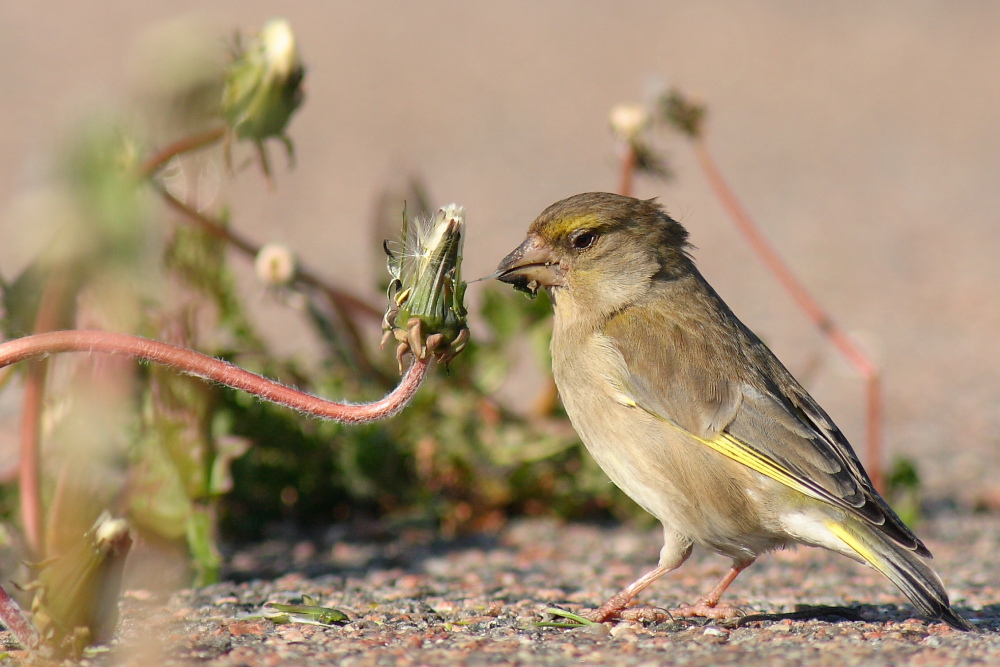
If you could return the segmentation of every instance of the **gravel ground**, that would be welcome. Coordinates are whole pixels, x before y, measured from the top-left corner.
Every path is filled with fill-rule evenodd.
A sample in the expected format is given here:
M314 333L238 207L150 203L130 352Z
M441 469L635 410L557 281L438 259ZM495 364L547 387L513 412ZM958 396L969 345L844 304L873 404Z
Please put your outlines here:
M937 568L947 582L956 608L984 631L971 635L913 617L914 611L882 576L841 557L810 548L765 556L733 585L730 599L748 614L736 624L681 620L656 624L618 623L567 630L535 627L544 609L552 605L576 611L594 607L654 563L658 549L657 530L524 520L512 522L499 533L443 541L432 529L406 526L337 530L316 541L272 540L231 554L229 582L198 590L185 590L168 597L138 588L125 593L121 634L111 650L83 662L100 665L249 665L304 664L374 665L533 664L697 664L923 665L1000 664L1000 588L994 557L1000 545L1000 515L944 513L928 520L919 531L936 555ZM668 608L693 600L723 574L729 563L720 557L697 552L681 570L664 578L643 596L643 602ZM299 602L303 593L347 613L351 622L335 627L274 623L255 616L266 601Z

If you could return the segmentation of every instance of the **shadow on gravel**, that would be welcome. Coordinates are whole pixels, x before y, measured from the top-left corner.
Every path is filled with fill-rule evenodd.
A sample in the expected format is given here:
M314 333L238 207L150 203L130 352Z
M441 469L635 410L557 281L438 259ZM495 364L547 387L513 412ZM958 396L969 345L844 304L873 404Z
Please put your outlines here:
M451 553L474 549L494 550L500 547L498 536L481 532L453 537L442 536L438 526L432 522L372 520L339 524L321 531L306 532L299 529L275 527L268 538L262 541L225 547L225 566L222 573L222 580L239 583L257 579L272 579L292 573L299 573L311 578L326 575L359 575L375 569L401 569L413 573L422 573L425 560L446 556Z
M1000 633L1000 603L995 604L985 605L980 610L974 611L961 607L956 607L956 611L972 621L982 632L996 633Z

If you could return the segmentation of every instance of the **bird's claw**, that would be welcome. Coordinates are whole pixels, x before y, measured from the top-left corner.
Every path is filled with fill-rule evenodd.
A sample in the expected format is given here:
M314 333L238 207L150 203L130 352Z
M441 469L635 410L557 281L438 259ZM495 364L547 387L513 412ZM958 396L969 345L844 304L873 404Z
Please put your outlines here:
M600 608L584 615L589 620L596 623L619 621L634 621L648 623L659 623L675 620L673 614L665 609L645 606L620 609L608 609Z
M731 620L745 615L744 611L731 605L725 605L711 604L704 600L699 600L693 605L687 604L683 604L673 612L674 616L680 618L693 618L697 617L715 620Z

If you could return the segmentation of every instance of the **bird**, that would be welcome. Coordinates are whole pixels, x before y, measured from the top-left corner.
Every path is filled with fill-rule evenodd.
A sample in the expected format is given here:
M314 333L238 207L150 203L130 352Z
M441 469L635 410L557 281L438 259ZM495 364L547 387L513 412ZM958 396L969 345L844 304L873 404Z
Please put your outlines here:
M843 432L770 350L733 312L695 267L687 230L653 199L644 200L608 193L577 194L549 206L531 223L525 241L501 261L494 277L532 295L544 288L554 307L551 349L553 376L567 415L593 458L618 487L662 524L664 540L657 565L588 615L597 622L650 617L651 608L628 608L636 596L663 575L683 565L695 545L733 559L731 569L708 594L672 614L728 620L741 612L719 601L730 584L762 554L800 544L829 550L869 565L893 582L924 615L963 631L976 628L952 608L942 580L927 563L932 554L879 495Z

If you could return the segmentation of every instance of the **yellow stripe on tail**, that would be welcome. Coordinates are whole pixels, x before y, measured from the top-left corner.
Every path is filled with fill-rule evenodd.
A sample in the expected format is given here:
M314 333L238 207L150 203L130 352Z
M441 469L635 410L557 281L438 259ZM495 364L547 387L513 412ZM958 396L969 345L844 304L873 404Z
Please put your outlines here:
M875 553L861 542L858 537L849 531L843 526L832 520L827 520L823 523L832 533L852 549L868 563L881 573L892 580L893 579L888 569L884 567L882 559L877 557Z

